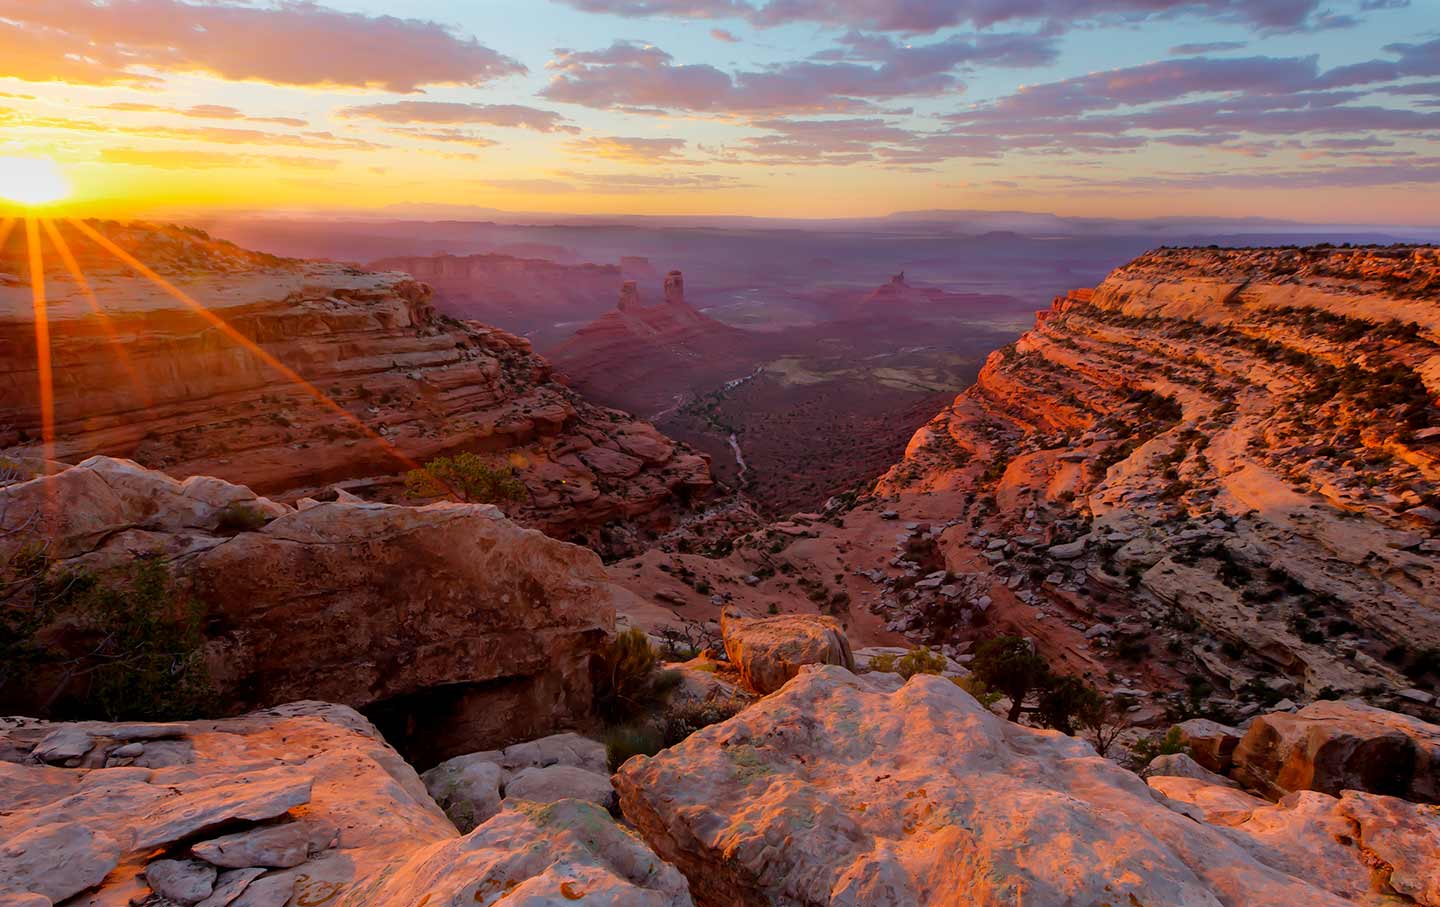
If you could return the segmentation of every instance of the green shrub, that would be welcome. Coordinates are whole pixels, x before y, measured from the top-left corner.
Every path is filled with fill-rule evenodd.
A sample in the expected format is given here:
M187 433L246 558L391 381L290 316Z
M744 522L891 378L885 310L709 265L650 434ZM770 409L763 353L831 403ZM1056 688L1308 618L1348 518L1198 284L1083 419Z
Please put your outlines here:
M667 747L676 745L695 732L705 727L725 721L739 713L748 703L736 697L720 699L694 700L667 708L662 716L662 727L663 745Z
M1130 748L1131 757L1136 766L1143 767L1155 758L1162 755L1172 755L1186 753L1188 748L1182 743L1180 727L1173 727L1162 737L1153 734L1139 739Z
M181 720L205 716L214 709L214 687L204 659L204 608L177 593L164 561L143 556L124 566L100 575L55 570L37 549L17 556L0 574L0 583L11 593L0 610L0 695L12 681L33 685L39 677L54 687L47 692L52 717L84 720ZM63 615L71 618L64 644L45 639L45 628Z
M907 680L917 674L928 674L937 675L943 672L947 664L945 657L925 647L919 647L901 656L888 653L876 656L869 661L869 669L873 671L897 673Z
M1012 721L1018 721L1024 709L1023 702L1032 690L1043 687L1051 677L1048 663L1034 651L1029 642L1017 636L1000 636L985 641L978 647L975 658L970 667L976 678L990 688L998 691L1010 699L1012 704L1007 718Z
M658 670L658 658L645 633L636 627L614 636L596 659L593 670L594 700L596 713L608 723L624 723L644 712L655 708L666 693L681 681L678 672Z
M606 732L605 741L608 767L612 773L616 771L629 759L637 755L653 756L665 746L662 731L652 725L632 725L613 726Z
M217 530L224 532L252 532L263 528L269 520L261 511L251 504L236 501L228 505L219 512L217 519Z
M440 457L430 461L422 468L409 471L405 476L406 495L413 498L456 497L464 503L497 503L523 500L527 492L526 486L516 476L513 470L502 469L492 466L475 454L467 452L452 456Z

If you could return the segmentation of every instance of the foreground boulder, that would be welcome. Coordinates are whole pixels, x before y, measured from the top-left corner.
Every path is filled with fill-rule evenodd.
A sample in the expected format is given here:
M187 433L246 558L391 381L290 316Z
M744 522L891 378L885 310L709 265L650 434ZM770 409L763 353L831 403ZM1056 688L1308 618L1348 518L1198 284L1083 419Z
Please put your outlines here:
M577 734L565 733L512 745L505 749L466 754L449 759L421 775L428 791L462 832L467 832L499 812L505 799L526 800L546 803L571 798L590 801L609 808L614 805L614 794L608 775L605 745Z
M920 674L904 684L822 666L806 668L781 690L720 725L707 728L656 756L631 758L614 777L623 811L662 857L680 866L699 905L772 904L916 907L929 904L1124 905L1249 905L1253 907L1320 907L1349 901L1264 861L1219 829L1162 804L1140 778L1096 755L1087 743L1057 733L1029 729L999 719L949 680Z
M311 702L295 704L234 719L166 724L84 722L67 726L13 718L0 731L0 873L0 894L38 893L56 902L99 887L98 903L117 903L123 895L163 889L172 900L185 891L201 900L222 883L255 897L267 890L297 891L303 886L341 887L391 861L396 851L451 839L457 834L404 761L359 714L345 707ZM35 755L59 734L75 738L78 730L88 743L67 769L40 764ZM225 875L237 869L256 869L242 885ZM287 848L280 837L300 844Z
M1277 712L1256 718L1234 752L1234 776L1244 784L1277 798L1290 791L1311 790L1337 795L1348 789L1385 794L1431 803L1440 802L1440 727L1402 714L1372 707L1357 701L1318 701L1294 713Z
M1346 791L1339 797L1315 791L1296 791L1274 804L1227 786L1215 786L1199 780L1152 777L1148 783L1164 794L1167 804L1182 811L1198 810L1200 818L1214 824L1263 863L1359 904L1397 904L1413 902L1430 907L1440 907L1440 808L1364 792Z
M294 509L259 498L243 487L200 476L180 482L127 461L96 457L46 480L37 479L0 489L0 567L39 538L46 538L58 569L105 570L151 554L164 558L183 591L205 608L210 668L221 700L236 711L301 699L324 699L364 709L413 760L422 765L491 745L534 737L586 721L591 700L589 660L614 625L613 590L596 554L514 525L492 506L441 503L422 507L333 502ZM32 714L54 695L83 698L86 691L57 670L0 691L0 710ZM57 623L75 621L76 615L60 614Z
M347 707L305 702L231 719L167 724L53 724L22 719L0 726L0 903L41 905L73 898L72 904L201 904L205 907L276 907L289 903L410 907L417 903L490 905L496 902L560 904L585 898L587 903L686 907L690 902L685 880L594 804L572 800L508 807L463 838L429 798L418 776L360 715ZM88 741L70 768L43 765L34 756L58 735Z
M832 664L854 670L854 658L842 625L835 619L827 616L798 614L752 619L732 610L722 613L721 626L725 651L731 663L738 667L743 684L761 696L774 692L796 675L802 666L813 664Z

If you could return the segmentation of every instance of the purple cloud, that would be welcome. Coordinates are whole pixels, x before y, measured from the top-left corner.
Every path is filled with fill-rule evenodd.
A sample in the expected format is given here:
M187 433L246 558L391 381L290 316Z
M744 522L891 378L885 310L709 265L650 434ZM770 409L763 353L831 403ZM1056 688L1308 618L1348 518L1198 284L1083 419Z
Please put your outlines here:
M744 115L783 113L848 113L874 110L875 102L913 96L932 96L965 90L955 71L964 65L1029 66L1049 62L1057 55L1053 37L1027 34L1001 34L953 37L927 45L901 45L887 38L851 34L842 39L841 46L809 59L731 74L706 64L677 64L670 54L650 44L618 42L605 49L585 52L560 48L550 66L554 76L542 93L547 99L604 109L653 112L680 111Z
M522 105L419 101L399 101L346 107L336 112L342 117L371 119L394 124L422 123L443 125L480 124L514 128L523 128L544 133L561 132L578 133L580 129L566 123L565 118L554 112Z
M640 18L659 16L713 19L741 18L763 28L800 22L839 27L926 35L952 27L988 28L1000 24L1028 21L1045 23L1052 29L1081 24L1111 21L1134 22L1158 16L1190 14L1224 22L1235 22L1270 30L1335 27L1355 24L1357 16L1334 12L1318 0L799 0L797 0L559 0L582 11ZM1351 4L1357 13L1379 8L1372 0Z
M0 47L5 48L0 75L31 81L63 81L84 84L111 84L155 81L149 71L203 73L231 80L253 80L289 85L327 85L412 92L427 84L478 84L526 71L522 64L433 22L341 12L307 0L290 0L275 6L256 6L241 0L109 0L103 4L86 0L0 0Z

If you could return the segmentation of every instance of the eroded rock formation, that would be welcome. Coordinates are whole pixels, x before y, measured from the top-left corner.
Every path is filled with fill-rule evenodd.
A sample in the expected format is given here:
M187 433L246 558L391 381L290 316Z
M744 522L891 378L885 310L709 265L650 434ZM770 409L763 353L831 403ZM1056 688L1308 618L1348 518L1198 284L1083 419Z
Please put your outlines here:
M903 501L928 493L949 495L955 506L939 544L950 570L983 568L998 575L1020 606L1006 611L1011 624L1077 664L1164 650L1220 689L1233 710L1290 697L1382 690L1414 709L1433 702L1423 689L1440 639L1440 516L1431 505L1440 466L1440 371L1440 312L1435 297L1440 252L1430 247L1344 249L1159 250L1120 268L1097 288L1062 296L1016 344L992 354L977 383L919 433L877 490Z
M591 703L590 658L614 627L615 592L595 553L516 526L490 505L437 504L421 507L358 503L310 503L300 510L255 497L248 489L203 476L180 481L121 460L96 458L52 476L0 488L0 564L14 564L28 546L44 543L54 571L83 570L99 575L148 555L163 558L182 590L205 610L206 653L223 708L232 712L315 696L364 709L423 768L444 758L587 723ZM10 679L2 711L21 714L86 693L83 678L52 660L35 676ZM59 644L81 661L94 644L82 614L59 613L52 622L72 630ZM236 528L236 513L254 514Z
M47 276L56 397L56 459L73 463L95 454L124 456L178 476L211 474L286 500L340 481L369 496L397 497L399 473L436 456L471 450L517 472L528 488L524 501L507 505L515 517L561 537L592 535L604 524L659 520L711 485L707 462L624 413L593 405L553 380L549 364L516 334L436 314L429 287L395 274L379 274L339 265L263 257L182 229L133 225L104 228L176 290L233 326L234 336L155 283L145 280L72 231L68 243L83 252L84 286L53 261ZM29 287L17 280L0 282L0 447L40 453L38 362ZM14 236L4 253L18 254Z

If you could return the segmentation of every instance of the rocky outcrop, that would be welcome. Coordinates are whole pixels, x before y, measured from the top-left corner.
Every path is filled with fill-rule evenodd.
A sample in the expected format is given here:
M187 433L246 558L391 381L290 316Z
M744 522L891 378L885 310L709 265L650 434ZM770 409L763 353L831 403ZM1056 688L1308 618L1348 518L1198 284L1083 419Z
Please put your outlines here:
M1352 903L1350 890L1336 891L1311 867L1290 863L1289 852L1256 835L1246 843L1182 805L1168 806L1134 775L1097 756L1087 743L1056 733L1026 729L995 716L949 680L920 674L904 684L853 675L835 666L810 666L782 689L722 724L707 728L654 757L630 759L615 776L623 811L662 857L675 863L688 876L697 904L714 905L762 903L822 905L1004 904L1157 904L1336 905ZM1343 852L1351 879L1367 875L1366 851L1352 843ZM1440 818L1418 818L1428 829Z
M1278 712L1256 717L1234 751L1234 775L1247 785L1277 797L1291 791L1312 790L1338 796L1344 790L1366 791L1440 804L1440 727L1407 716L1371 707L1355 701L1319 701L1293 714Z
M163 287L102 256L89 238L67 230L69 245L84 252L88 286L79 284L55 260L46 275L56 397L56 459L72 463L96 454L123 456L178 476L213 475L288 501L337 483L370 498L398 499L399 474L438 455L475 451L500 469L514 469L527 486L523 502L506 505L514 517L560 537L590 533L606 523L663 521L711 484L707 462L625 413L595 406L553 379L550 366L517 334L438 314L429 287L398 274L255 255L178 228L109 226L104 229L171 284ZM39 455L41 425L34 326L28 285L0 285L0 450L14 446Z
M843 626L835 618L818 615L788 615L751 619L734 610L728 609L721 616L721 631L726 654L731 664L738 668L742 682L747 688L761 695L772 693L780 688L807 664L832 664L854 671L855 663Z
M364 709L422 767L458 753L532 737L587 721L591 702L589 659L614 627L614 591L595 553L519 527L487 505L436 504L423 507L333 502L296 509L257 498L247 489L202 476L179 481L125 461L95 458L57 475L0 488L0 565L9 564L29 546L46 539L54 571L82 570L99 575L149 554L163 559L184 594L204 608L208 659L221 700L232 712L315 696ZM28 713L50 701L85 698L84 682L57 654L37 674L6 686L4 709ZM95 641L83 631L85 615L61 613L52 622L80 629L59 638L60 655L83 657ZM238 510L255 518L238 531L231 521Z
M516 803L462 838L426 794L418 776L360 715L342 706L302 702L233 719L166 724L55 724L10 718L0 729L0 902L19 904L159 904L252 907L290 903L396 907L428 898L437 903L493 904L502 899L549 904L588 899L596 903L681 907L691 904L685 880L595 805L567 799L550 804ZM44 764L40 755L56 737L85 740L65 769Z
M1312 791L1293 792L1273 804L1230 788L1183 779L1152 777L1148 783L1162 793L1167 805L1208 822L1263 863L1358 905L1414 903L1434 907L1440 902L1440 810L1395 798L1347 790L1338 797Z
M705 386L715 386L752 370L764 338L733 327L705 315L685 301L683 275L674 270L664 278L664 302L643 306L639 283L628 280L621 285L618 306L575 331L572 337L545 350L557 370L573 387L595 400L648 414L675 406L676 395Z
M1240 719L1280 700L1354 694L1433 716L1434 652L1440 645L1440 524L1429 509L1439 473L1440 313L1434 294L1440 251L1429 247L1318 249L1160 249L1117 269L1100 286L1059 297L1017 343L992 353L976 384L913 438L906 456L876 488L909 517L931 493L953 504L939 549L951 571L985 569L1005 587L1003 606L987 615L990 623L1034 637L1048 657L1090 672L1129 672L1140 686L1181 688L1187 676L1205 677L1216 713ZM947 618L921 621L952 640L974 630ZM1145 659L1162 647L1174 657Z

